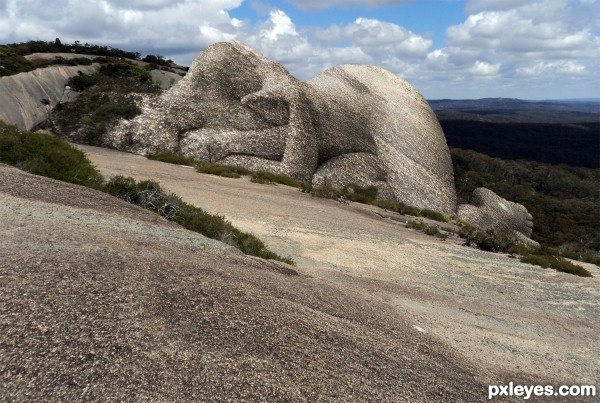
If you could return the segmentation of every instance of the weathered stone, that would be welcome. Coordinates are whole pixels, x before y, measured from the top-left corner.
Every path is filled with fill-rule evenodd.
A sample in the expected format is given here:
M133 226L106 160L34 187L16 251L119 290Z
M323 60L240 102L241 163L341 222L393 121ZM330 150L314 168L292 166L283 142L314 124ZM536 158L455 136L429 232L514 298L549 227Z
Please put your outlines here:
M456 214L457 202L451 158L444 135L435 115L423 97L408 83L386 70L372 66L347 65L329 69L311 80L302 82L290 75L282 65L270 60L242 43L216 43L202 52L194 62L186 76L175 86L158 97L145 97L141 106L144 113L130 121L122 121L118 127L110 132L104 143L120 149L145 155L165 151L172 151L204 160L287 175L316 187L327 186L338 188L351 184L378 187L380 198L391 198L419 208L426 208L449 214ZM463 206L462 211L466 220L479 227L490 225L514 236L527 238L531 233L525 207L512 203L507 211L493 210L495 197L480 198L477 192L475 206Z
M523 205L509 201L499 196L490 190L485 188L476 188L473 193L471 204L463 204L458 206L458 216L463 220L482 230L491 229L497 232L505 234L523 244L536 247L540 245L529 238L532 233L533 224L531 215Z
M54 66L0 78L0 119L6 123L14 125L22 129L31 129L48 118L48 114L58 103L63 102L70 96L65 90L68 79L81 73L86 74L92 74L98 71L99 65L89 66Z
M268 59L241 43L217 43L203 51L194 62L188 74L178 84L158 98L145 100L142 115L128 122L124 122L112 133L108 143L117 148L142 154L164 151L174 151L201 159L282 173L317 186L327 177L333 180L338 187L354 182L363 185L378 185L386 196L423 208L429 208L447 213L455 213L456 198L450 157L443 133L434 114L420 94L411 86L390 72L371 66L343 66L331 69L305 83L291 76L283 66Z

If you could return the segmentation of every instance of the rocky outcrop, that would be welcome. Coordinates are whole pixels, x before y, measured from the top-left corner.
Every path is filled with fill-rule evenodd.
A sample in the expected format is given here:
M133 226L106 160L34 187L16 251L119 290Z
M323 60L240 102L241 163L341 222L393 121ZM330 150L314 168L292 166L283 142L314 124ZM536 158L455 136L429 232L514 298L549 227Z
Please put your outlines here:
M284 67L241 43L215 43L199 55L184 78L172 88L158 97L145 97L141 105L143 113L130 121L122 121L102 142L118 149L145 155L165 151L172 151L203 160L284 174L315 187L326 186L341 188L346 185L375 186L379 189L379 197L393 199L415 207L430 209L448 214L457 214L457 202L451 158L443 132L435 115L425 100L414 87L390 72L374 66L346 65L329 69L306 83L290 75ZM527 238L527 214L513 208L515 216L503 222L511 227L503 232L518 233ZM501 216L492 212L484 202L481 213L472 214L474 226L481 227Z
M527 246L539 247L538 243L530 239L533 227L532 216L523 205L509 201L499 196L490 190L485 188L476 188L473 193L471 204L463 204L458 206L458 216L463 220L482 230L492 229L496 232L504 234Z
M307 82L302 82L291 76L283 66L266 58L248 47L236 42L215 44L201 53L184 79L157 99L146 99L142 115L129 122L124 122L112 133L108 143L117 148L142 154L169 150L202 159L281 173L314 185L330 182L342 186L353 182L365 185L377 185L385 196L419 207L450 213L455 212L456 198L450 157L443 133L434 114L422 96L410 85L391 73L373 66L343 66L331 69Z
M11 76L0 78L0 120L26 130L33 128L48 118L48 114L58 103L63 102L71 95L65 89L68 79L81 73L86 74L93 74L99 69L98 64L89 66L53 66Z

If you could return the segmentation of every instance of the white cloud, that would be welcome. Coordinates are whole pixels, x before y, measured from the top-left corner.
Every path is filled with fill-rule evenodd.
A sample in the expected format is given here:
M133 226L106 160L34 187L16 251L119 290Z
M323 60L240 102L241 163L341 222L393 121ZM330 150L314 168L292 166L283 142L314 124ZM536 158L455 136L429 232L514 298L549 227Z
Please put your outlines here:
M520 67L516 69L517 74L527 77L537 77L548 74L562 74L571 76L575 76L585 74L587 70L584 65L576 61L561 61L557 62L538 62L531 65Z
M500 68L500 64L492 64L482 61L477 60L473 65L468 71L474 75L479 76L492 76L498 74Z
M269 57L283 63L292 73L303 79L309 78L329 67L345 63L364 63L380 65L406 78L429 96L481 96L533 96L532 86L539 82L538 88L552 88L559 93L568 87L587 94L598 86L600 51L600 0L533 0L528 2L511 0L467 0L465 11L469 13L462 23L447 28L443 47L433 48L433 42L428 36L413 32L400 25L382 20L364 17L323 28L298 26L290 15L258 0L53 0L51 7L43 0L0 0L0 43L59 38L65 43L77 41L120 47L129 50L162 55L183 64L189 64L199 51L217 41L238 40L256 48ZM289 0L301 7L325 8L345 5L366 6L380 6L404 3L404 0L333 0L329 1ZM228 12L241 6L244 1L259 12L259 22L233 18ZM556 94L538 98L560 97Z

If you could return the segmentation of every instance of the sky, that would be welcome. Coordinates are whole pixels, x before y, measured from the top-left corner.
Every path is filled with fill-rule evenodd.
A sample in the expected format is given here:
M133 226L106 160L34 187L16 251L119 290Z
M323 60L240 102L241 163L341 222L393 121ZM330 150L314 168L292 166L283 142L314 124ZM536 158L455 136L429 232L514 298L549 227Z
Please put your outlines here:
M428 99L471 99L489 97L542 99L600 98L600 0L229 0L19 0L0 0L0 44L37 40L53 41L57 36L64 44L78 41L121 48L126 50L162 56L188 66L201 50L215 42L237 40L255 48L267 56L281 63L295 76L305 81L330 67L343 64L373 64L387 69L410 82Z

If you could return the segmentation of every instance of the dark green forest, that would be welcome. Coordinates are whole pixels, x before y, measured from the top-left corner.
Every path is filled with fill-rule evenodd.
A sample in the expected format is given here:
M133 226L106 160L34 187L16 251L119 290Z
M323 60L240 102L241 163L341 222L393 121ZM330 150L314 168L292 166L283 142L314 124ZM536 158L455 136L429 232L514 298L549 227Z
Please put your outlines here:
M582 247L596 250L600 250L600 170L562 165L557 166L530 161L512 161L495 158L473 151L451 148L458 197L461 203L468 202L472 191L478 187L487 187L506 199L523 204L534 217L533 239L544 245L556 247Z
M600 121L574 124L526 123L511 123L485 122L470 120L441 120L440 122L450 147L474 150L491 156L509 160L528 160L541 162L549 164L564 164L581 167L600 168Z

